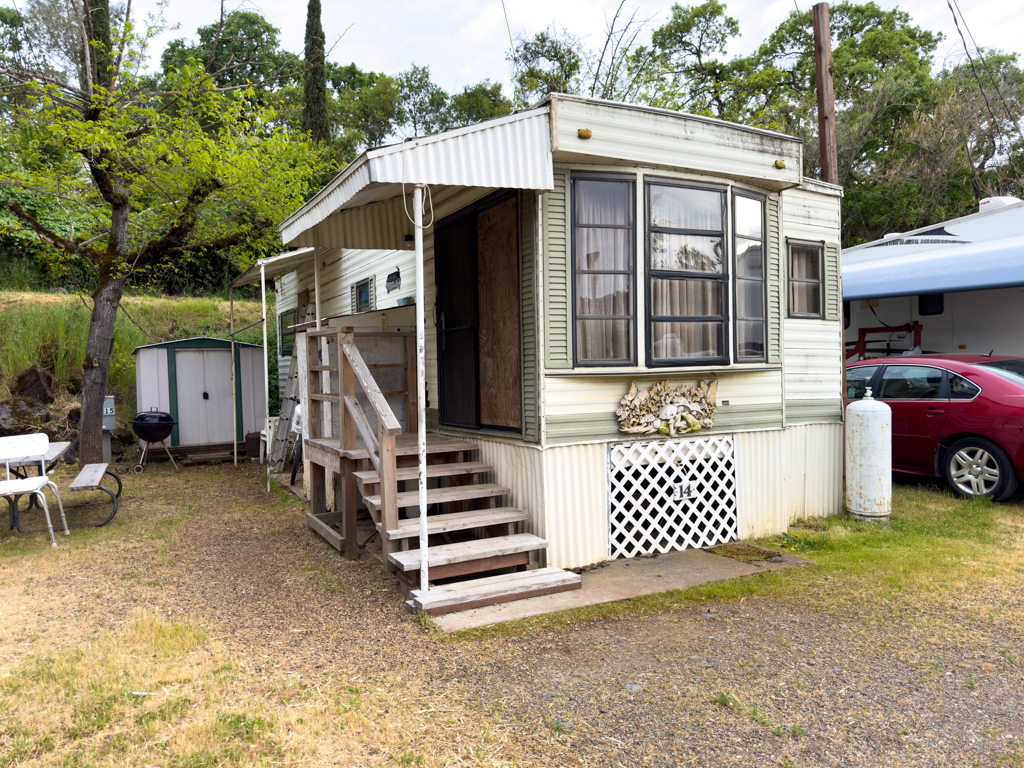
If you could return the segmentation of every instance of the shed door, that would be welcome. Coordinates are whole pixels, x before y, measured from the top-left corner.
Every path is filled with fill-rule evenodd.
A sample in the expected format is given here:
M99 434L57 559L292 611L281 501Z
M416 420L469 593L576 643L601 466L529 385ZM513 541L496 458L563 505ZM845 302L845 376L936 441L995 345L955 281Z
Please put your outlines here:
M176 372L179 444L184 446L229 443L233 440L233 418L231 389L230 350L182 350L176 352Z

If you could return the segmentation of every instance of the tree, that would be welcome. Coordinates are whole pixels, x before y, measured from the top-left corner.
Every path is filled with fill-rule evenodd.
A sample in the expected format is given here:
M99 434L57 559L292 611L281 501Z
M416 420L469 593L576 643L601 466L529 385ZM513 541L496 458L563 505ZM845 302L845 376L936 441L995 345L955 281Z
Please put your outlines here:
M512 102L503 94L501 84L485 80L477 84L467 86L459 93L453 94L450 99L450 111L453 125L468 125L486 119L503 116L511 113L513 108Z
M425 135L435 133L451 127L452 123L449 107L449 94L431 81L429 67L412 64L409 70L399 74L396 79L400 90L401 110L410 135Z
M585 60L581 41L566 30L552 26L528 39L520 35L508 57L514 71L515 100L522 107L549 93L554 92L572 94L579 93L582 84Z
M12 198L6 207L43 241L94 270L96 285L86 351L81 425L80 460L84 463L100 461L102 410L115 318L126 280L133 270L173 261L185 254L231 249L241 261L278 244L275 224L302 203L320 167L317 148L277 127L272 113L252 105L252 90L217 86L221 72L208 72L194 61L168 72L162 90L151 90L139 74L146 42L160 30L155 26L136 36L129 18L119 27L105 28L103 0L85 0L81 30L89 45L84 47L86 87L66 83L29 66L30 62L0 63L0 76L22 84L30 101L14 115L20 130L35 131L40 151L37 162L4 173L3 183L84 210L85 224L68 237ZM226 66L233 72L246 64L231 56Z
M305 36L305 65L303 73L304 103L302 126L317 142L328 143L332 139L327 106L325 62L325 38L321 22L321 8L319 0L309 0Z

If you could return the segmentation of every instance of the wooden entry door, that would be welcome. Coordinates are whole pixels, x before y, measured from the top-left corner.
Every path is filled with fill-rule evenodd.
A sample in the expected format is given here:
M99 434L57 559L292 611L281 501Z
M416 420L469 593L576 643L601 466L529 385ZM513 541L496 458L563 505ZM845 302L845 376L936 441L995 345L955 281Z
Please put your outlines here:
M438 292L439 400L441 425L522 431L518 232L518 213L516 196L507 196L496 200L492 198L438 226L435 237L436 282Z

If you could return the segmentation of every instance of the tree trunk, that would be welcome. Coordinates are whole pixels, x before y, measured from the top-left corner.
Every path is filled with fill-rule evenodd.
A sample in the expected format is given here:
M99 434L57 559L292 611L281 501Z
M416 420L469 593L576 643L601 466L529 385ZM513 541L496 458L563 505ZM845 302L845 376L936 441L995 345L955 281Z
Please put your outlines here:
M125 277L102 278L94 297L94 305L90 323L84 369L78 460L81 465L102 462L102 432L103 408L108 370L113 344L114 328L118 306L123 292Z

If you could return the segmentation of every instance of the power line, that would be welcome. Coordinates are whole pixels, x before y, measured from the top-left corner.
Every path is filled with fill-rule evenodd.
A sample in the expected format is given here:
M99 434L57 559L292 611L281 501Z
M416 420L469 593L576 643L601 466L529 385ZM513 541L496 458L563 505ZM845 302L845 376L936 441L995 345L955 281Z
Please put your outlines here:
M514 50L515 47L511 33L506 10L504 0L501 0L502 9L510 42L510 48Z

